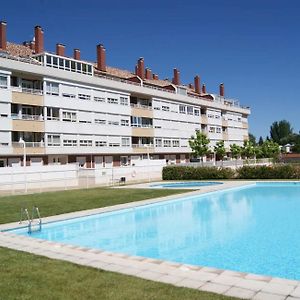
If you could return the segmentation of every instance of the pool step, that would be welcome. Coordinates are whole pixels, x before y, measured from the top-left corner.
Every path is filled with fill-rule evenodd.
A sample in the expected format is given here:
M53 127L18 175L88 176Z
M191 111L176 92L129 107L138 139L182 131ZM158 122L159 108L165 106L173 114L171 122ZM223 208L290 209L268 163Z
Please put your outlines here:
M30 233L30 234L34 231L41 231L42 227L42 220L40 214L39 209L36 205L32 208L32 212L31 219L27 208L21 208L20 224L22 224L22 222L26 220L28 223L28 233Z

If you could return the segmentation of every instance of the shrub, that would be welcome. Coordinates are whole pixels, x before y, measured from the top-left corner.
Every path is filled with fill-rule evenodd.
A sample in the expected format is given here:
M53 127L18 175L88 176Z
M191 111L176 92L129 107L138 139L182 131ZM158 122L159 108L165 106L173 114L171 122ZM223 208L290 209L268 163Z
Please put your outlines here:
M163 168L162 177L163 175L163 180L196 180L219 179L229 179L234 177L235 173L232 169L228 168L206 167L181 166L167 166Z

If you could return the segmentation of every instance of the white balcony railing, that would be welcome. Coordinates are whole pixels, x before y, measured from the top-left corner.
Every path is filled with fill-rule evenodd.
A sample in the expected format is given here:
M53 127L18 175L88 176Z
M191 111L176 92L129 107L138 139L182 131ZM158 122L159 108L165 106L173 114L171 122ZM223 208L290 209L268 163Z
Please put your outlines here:
M35 115L23 114L19 115L19 114L12 113L11 116L12 119L17 120L32 120L43 121L44 119L45 118L41 115Z
M19 87L12 86L11 89L12 91L25 93L37 95L43 95L43 90L31 88Z
M25 142L25 146L29 148L38 148L46 146L44 145L46 144L42 141L38 142ZM12 147L17 148L24 148L23 143L17 142L12 142Z
M132 148L154 148L154 144L132 144Z
M135 108L139 108L151 110L153 109L152 106L144 105L143 105L139 103L136 104L134 103L129 104L131 105L131 107Z

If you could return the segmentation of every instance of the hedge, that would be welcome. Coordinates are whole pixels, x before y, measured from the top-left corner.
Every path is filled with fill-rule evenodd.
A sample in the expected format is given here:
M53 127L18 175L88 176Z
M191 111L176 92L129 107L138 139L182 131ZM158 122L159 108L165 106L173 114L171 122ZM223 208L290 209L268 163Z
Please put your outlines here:
M290 165L274 165L272 166L244 166L235 170L228 168L206 167L180 166L167 166L163 168L162 176L164 180L190 180L233 179L235 178L240 179L300 179L300 166Z
M195 180L218 179L230 179L234 177L235 173L234 171L228 168L206 167L179 166L168 166L163 168L162 176L164 180Z

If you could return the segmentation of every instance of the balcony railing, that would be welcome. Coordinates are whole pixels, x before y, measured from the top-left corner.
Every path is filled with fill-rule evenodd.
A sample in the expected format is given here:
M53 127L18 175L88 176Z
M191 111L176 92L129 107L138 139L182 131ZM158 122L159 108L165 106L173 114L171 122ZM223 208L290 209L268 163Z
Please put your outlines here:
M33 120L42 121L44 120L44 117L41 115L35 115L23 114L21 115L13 113L12 112L11 117L12 119L17 120L30 120L35 121Z
M25 142L25 146L29 148L38 148L46 146L44 145L46 144L42 141L38 142ZM22 148L24 147L23 143L17 142L12 142L12 146L15 148Z
M129 104L132 106L130 107L136 108L140 108L144 109L153 110L152 106L144 105L137 103L138 104L133 103Z
M154 128L153 125L149 124L131 124L131 127L138 128Z
M150 143L152 144L132 144L132 148L154 148L154 144Z
M19 87L12 86L11 88L12 90L13 91L25 93L37 95L43 95L43 90L31 88Z

